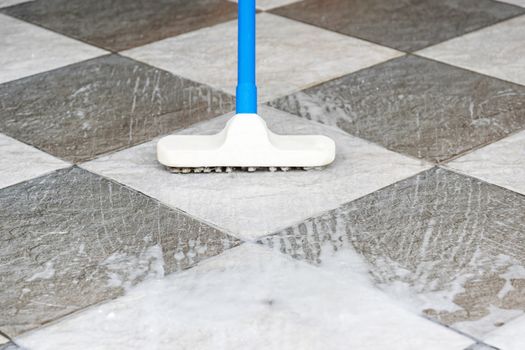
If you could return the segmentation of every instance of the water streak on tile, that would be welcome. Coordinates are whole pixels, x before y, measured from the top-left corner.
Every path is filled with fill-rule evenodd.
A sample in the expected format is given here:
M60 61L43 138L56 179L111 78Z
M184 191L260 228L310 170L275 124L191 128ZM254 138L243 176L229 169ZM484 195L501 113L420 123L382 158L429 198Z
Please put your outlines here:
M50 29L113 51L118 51L142 45L168 37L174 36L236 18L236 5L226 0L175 0L171 1L155 0L97 0L96 2L80 0L47 0L24 3L4 10L7 14L42 26Z
M521 16L501 23L420 51L418 54L424 56L502 79L520 84L525 85L525 44L525 16Z
M289 350L296 349L328 349L451 350L462 350L471 343L470 339L411 313L373 287L366 276L362 276L360 260L347 265L351 272L342 279L335 272L328 272L253 244L245 244L208 260L185 272L160 280L148 281L118 299L16 339L21 344L30 349L49 350L73 348L77 350L90 349L126 350L130 348L163 350L176 348L185 349L252 349L256 350L271 349Z
M234 234L247 239L252 239L272 232L325 210L332 209L345 202L359 197L428 168L428 164L389 151L331 128L297 118L267 107L259 109L259 114L265 119L272 130L282 134L322 134L333 138L336 142L337 154L335 162L321 171L267 172L248 173L244 172L214 174L171 174L157 162L155 153L156 141L148 143L100 158L82 165L89 170L114 179L193 215L227 229ZM223 128L229 115L199 125L182 131L187 134L207 134L217 132Z
M447 40L479 28L490 25L499 21L525 12L522 8L489 0L417 0L401 1L379 0L305 0L271 11L277 14L309 23L338 32L366 39L387 46L406 51L412 51Z
M7 136L0 134L0 188L6 187L44 174L55 170L69 166L69 164L51 156L32 147L24 144Z
M337 77L400 55L397 51L393 50L287 19L264 13L257 15L257 77L259 100L264 101L296 91L329 79ZM237 21L231 21L226 23L161 41L142 47L130 50L122 53L140 61L148 63L187 78L204 83L232 94L235 93L237 75L236 71L237 63L236 45L237 37Z
M238 244L237 240L217 230L166 207L146 196L81 169L69 168L0 190L0 229L1 235L0 260L0 328L7 334L14 336L87 306L117 297L126 289L146 279L161 278L164 274L188 268L204 258L212 256Z
M0 112L0 131L61 158L76 162L89 159L103 153L131 146L153 138L230 111L234 108L234 98L205 86L117 55L109 55L6 84L0 85L0 98L2 105Z
M441 162L478 146L492 142L525 127L525 87L491 78L414 56L405 56L343 77L270 102L272 106L302 117L330 125L336 126L349 133L372 141L395 151L436 162Z
M453 161L447 164L447 167L515 191L525 195L525 156L525 131L522 131L468 154Z
M2 50L0 57L0 83L7 82L91 58L105 54L105 51L79 42L55 33L7 16L0 14L0 46Z
M525 230L525 196L440 168L434 168L378 191L325 214L284 230L278 234L264 239L264 243L296 258L309 261L322 267L332 252L354 249L371 264L371 273L381 288L428 316L478 337L483 335L521 314L525 309L525 244L523 237ZM478 327L469 327L474 322Z

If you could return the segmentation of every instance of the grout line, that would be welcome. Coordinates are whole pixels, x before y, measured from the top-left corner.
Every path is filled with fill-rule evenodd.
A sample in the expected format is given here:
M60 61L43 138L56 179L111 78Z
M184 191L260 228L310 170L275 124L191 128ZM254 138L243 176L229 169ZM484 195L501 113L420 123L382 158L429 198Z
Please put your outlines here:
M517 191L492 182L486 179L481 178L454 168L447 166L438 165L437 167L463 176L471 178L488 185L497 187L498 188L502 190L511 192L519 196L524 197L525 197L525 194Z
M436 164L441 165L448 166L448 164L458 159L475 152L491 145L497 143L513 136L524 131L525 131L525 125L521 129L515 130L492 141L488 141L479 145L472 147L472 148L459 153L447 159Z
M516 82L509 81L502 78L490 75L486 73L480 72L464 67L452 64L452 63L447 62L438 60L432 57L421 55L416 52L414 53L409 53L406 55L411 55L419 58L426 59L433 62L441 64L458 69L471 73L482 76L509 84L515 85L521 88L525 87L525 84L521 84Z
M6 16L17 20L30 25L37 27L46 31L75 41L101 50L106 51L106 53L113 53L112 50L89 42L83 39L76 37L71 36L64 33L62 33L38 23L33 22L7 13L4 10L8 8L13 7L24 4L25 3L21 3L17 4L11 6L0 8L0 15ZM26 2L27 3L37 0L31 0Z
M386 189L390 187L414 177L418 176L433 169L440 168L437 166L432 166L427 168L406 177L400 179L396 181L372 191L354 199L344 202L331 209L327 209L300 220L298 220L291 224L289 224L256 239L255 242L258 243L262 240L270 237L277 236L280 232L284 231L289 228L292 228L302 223L307 221L316 219L333 212L341 208L342 207L361 200L366 197L372 194Z
M158 199L147 194L127 184L118 181L114 179L103 174L101 174L95 171L89 170L81 166L75 165L71 168L78 168L89 173L105 179L110 182L123 187L132 192L141 194L152 200L156 203L166 208L174 211L182 215L190 218L198 222L206 225L224 234L226 234L236 239L241 243L249 242L241 238L234 234L229 230L207 220L193 215L193 214L188 213L182 209L163 202Z
M498 349L493 347L474 336L473 336L468 333L462 331L450 325L445 324L438 321L434 319L424 315L419 315L423 318L433 323L446 328L456 333L472 340L475 342L473 345L479 344L480 345L485 345L494 348L494 350L500 350Z

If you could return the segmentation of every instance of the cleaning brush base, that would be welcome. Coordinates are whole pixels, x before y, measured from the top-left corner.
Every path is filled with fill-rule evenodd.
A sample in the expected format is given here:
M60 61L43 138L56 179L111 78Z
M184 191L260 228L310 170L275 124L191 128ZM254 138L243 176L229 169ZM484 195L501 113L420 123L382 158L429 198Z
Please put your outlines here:
M285 168L294 167L299 168L319 167L331 163L335 157L335 143L330 138L320 135L279 135L272 132L268 129L264 120L256 114L236 114L227 123L225 128L216 135L172 135L162 138L157 145L157 156L160 163L171 168L214 168L221 167L244 168Z

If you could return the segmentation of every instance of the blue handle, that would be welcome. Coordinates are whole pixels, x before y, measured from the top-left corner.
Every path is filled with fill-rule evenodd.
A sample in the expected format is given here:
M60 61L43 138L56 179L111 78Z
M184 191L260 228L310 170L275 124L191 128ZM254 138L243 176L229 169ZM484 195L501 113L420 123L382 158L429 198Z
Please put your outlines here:
M255 78L255 0L238 0L238 82L236 90L236 113L257 113L257 90Z

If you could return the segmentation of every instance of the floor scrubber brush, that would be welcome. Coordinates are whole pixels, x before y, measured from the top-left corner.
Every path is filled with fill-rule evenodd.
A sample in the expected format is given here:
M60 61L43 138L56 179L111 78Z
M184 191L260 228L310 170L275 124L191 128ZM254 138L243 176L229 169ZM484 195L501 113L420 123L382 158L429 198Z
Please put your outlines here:
M266 123L257 113L257 90L255 82L255 0L238 0L238 84L236 90L236 115L229 120L222 131L214 135L172 135L162 138L157 145L157 155L159 162L174 172L186 173L195 172L219 172L237 169L252 171L260 169L277 170L286 170L296 168L304 169L321 167L331 163L335 157L335 142L326 136L316 135L279 135L268 130Z

